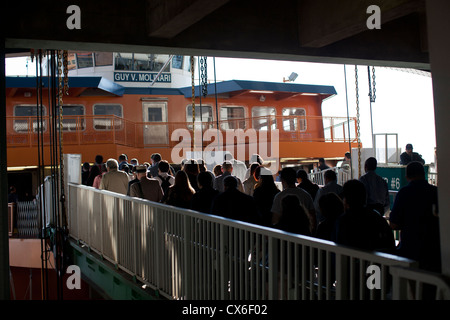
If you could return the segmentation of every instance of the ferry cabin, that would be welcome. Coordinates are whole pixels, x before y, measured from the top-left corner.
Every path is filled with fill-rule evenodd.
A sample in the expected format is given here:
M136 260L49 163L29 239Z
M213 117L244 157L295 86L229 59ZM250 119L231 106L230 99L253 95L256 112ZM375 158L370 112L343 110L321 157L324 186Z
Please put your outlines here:
M276 155L280 163L305 161L321 157L340 160L349 148L347 118L323 117L321 111L321 102L337 94L333 86L326 86L234 80L209 84L207 97L199 96L200 89L196 86L194 100L192 96L192 87L175 88L135 87L126 87L102 77L69 77L69 95L63 97L62 136L63 153L82 154L82 162L93 162L96 155L101 154L105 159L116 158L124 152L130 159L135 157L141 162L150 161L151 154L158 152L171 163L180 163L171 157L173 148L179 146L183 140L174 133L178 128L190 132L201 129L203 138L208 130L220 133L221 145L238 146L233 135L227 140L227 133L242 129L245 134L250 129L257 133L259 139L267 139L269 148L266 152L266 160ZM7 163L11 183L18 179L19 174L29 173L28 184L36 188L36 171L38 163L38 138L36 77L6 77L7 115ZM44 120L44 155L49 153L48 82L44 77L42 96ZM278 150L270 150L271 133L278 129ZM247 148L245 154L237 156L237 149L231 150L239 160L248 161L254 149ZM355 119L351 118L350 134L352 147L356 147L355 130ZM216 141L202 139L203 148ZM249 137L243 143L249 145ZM186 155L180 154L178 160Z

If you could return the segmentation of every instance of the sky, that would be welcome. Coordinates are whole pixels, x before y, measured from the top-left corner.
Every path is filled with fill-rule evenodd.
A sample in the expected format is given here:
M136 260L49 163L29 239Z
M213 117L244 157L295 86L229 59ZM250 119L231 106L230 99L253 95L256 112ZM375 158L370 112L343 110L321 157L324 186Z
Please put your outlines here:
M403 152L407 143L412 143L416 152L421 153L427 163L434 162L434 149L436 145L432 83L431 77L380 67L375 67L376 81L376 101L372 105L373 133L398 133L398 146ZM285 61L273 61L246 59L216 58L216 70L217 80L232 80L230 79L282 82L284 77L288 78L292 72L296 72L298 76L294 83L322 85L331 85L335 87L337 95L323 102L322 107L323 116L347 116L347 109L344 70L344 65ZM372 148L369 88L367 66L358 66L359 94L361 139L363 147ZM349 117L356 117L355 65L346 65L348 101Z
M373 133L398 133L398 145L403 153L406 143L413 143L414 151L421 154L427 163L434 162L434 149L436 145L432 83L431 77L376 66L375 70L376 80L376 100L372 105ZM322 114L326 116L347 117L347 108L344 70L344 65L332 64L252 59L216 58L216 73L217 81L232 80L247 80L281 82L293 72L299 74L294 83L334 86L338 94L322 103ZM372 147L368 75L366 66L358 66L358 71L361 139L363 146L368 148ZM356 117L355 65L346 65L347 79L348 107L350 117ZM6 75L34 75L34 66L29 61L28 74L26 64L27 58L8 58L6 64ZM210 82L214 80L213 58L208 58L208 78Z

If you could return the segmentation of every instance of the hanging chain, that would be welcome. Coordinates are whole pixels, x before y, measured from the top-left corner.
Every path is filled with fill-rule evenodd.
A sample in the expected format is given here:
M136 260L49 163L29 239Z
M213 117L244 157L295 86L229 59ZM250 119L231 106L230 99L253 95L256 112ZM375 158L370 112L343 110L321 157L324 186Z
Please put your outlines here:
M202 96L205 97L208 95L208 91L207 84L208 86L207 79L207 56L205 56L200 58L200 64L201 78Z
M192 140L194 144L195 142L195 84L194 69L195 65L194 56L192 56L190 57L191 67L191 76L192 96L192 117L193 131L193 135Z
M356 64L355 67L355 80L356 100L357 121L357 135L358 155L358 177L362 176L361 175L361 149L360 130L360 115L359 110L360 112L359 101L359 94L358 73L358 69Z
M64 81L64 91L65 95L69 96L69 86L68 81L69 83L68 72L68 52L69 51L65 50L63 52L63 63Z
M375 67L372 67L372 79L371 81L370 68L369 66L367 67L368 71L369 90L369 94L370 102L374 103L376 99L376 92L375 71Z
M375 68L373 65L372 70L373 74L372 75L373 94L372 99L373 97L373 101L371 102L375 102L376 98L376 83L375 79L376 81L375 72Z
M63 74L62 68L63 62L63 54L61 50L57 50L58 60L58 93L59 113L59 125L60 133L61 147L62 145L62 134L61 134L63 126L63 94L64 85L62 76Z
M67 225L67 221L65 209L64 169L63 148L63 96L64 94L68 95L67 59L67 51L57 50L58 60L58 92L59 114L59 146L60 164L61 196L60 202L61 200L62 215L61 213L62 220L62 224L64 227ZM64 65L64 71L62 70Z

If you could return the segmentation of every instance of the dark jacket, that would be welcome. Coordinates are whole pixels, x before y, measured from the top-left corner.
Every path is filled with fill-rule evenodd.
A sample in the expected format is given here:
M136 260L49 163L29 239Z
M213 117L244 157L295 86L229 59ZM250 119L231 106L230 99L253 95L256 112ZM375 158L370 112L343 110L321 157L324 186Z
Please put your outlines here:
M400 164L405 165L413 161L417 161L423 164L423 165L425 164L425 160L423 159L421 155L416 152L412 152L412 153L413 154L409 155L405 152L403 152L400 156Z
M309 193L314 201L318 190L319 190L319 186L309 180L302 180L302 181L297 187L301 188Z
M406 186L400 189L395 199L389 220L396 225L401 232L401 237L397 254L418 261L421 268L437 272L440 272L441 257L440 254L440 239L439 218L437 217L438 205L438 196L437 187L431 185L425 180L412 181Z
M209 186L208 187L204 187L202 188L193 195L191 205L191 209L194 210L205 213L209 213L210 211L213 200L219 193L220 192L216 190Z
M259 224L259 221L255 203L253 197L247 195L241 192L236 189L229 189L216 196L213 201L210 213L216 215L231 219L244 221L246 222Z
M337 219L335 227L335 232L332 240L339 244L350 246L363 250L374 251L380 251L392 253L395 247L395 242L392 230L385 219L376 212L366 207L358 208L347 209L344 214Z

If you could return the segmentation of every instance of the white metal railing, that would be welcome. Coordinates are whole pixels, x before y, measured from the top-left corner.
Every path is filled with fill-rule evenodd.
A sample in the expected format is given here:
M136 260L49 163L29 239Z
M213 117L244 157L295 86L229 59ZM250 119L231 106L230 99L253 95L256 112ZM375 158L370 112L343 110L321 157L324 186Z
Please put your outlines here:
M394 285L391 275L393 267L412 268L416 262L389 254L362 251L337 245L332 242L288 233L273 229L139 199L80 185L69 184L68 214L70 235L85 244L111 262L149 286L159 291L161 295L173 299L305 299L388 299L405 296L399 290L404 287ZM370 264L379 266L381 290L369 290L367 286L367 268Z
M394 294L393 298L397 300L420 300L424 299L433 300L450 300L450 282L448 278L438 274L425 271L424 270L394 266L390 271L393 277Z
M335 171L337 178L337 182L341 185L342 185L346 182L351 179L351 171L349 170L344 169L336 167L335 167L321 171L310 173L308 175L309 179L314 183L321 186L326 184L325 183L324 175L326 171L331 170Z
M438 180L438 176L437 172L428 172L428 180L429 184L437 186Z

